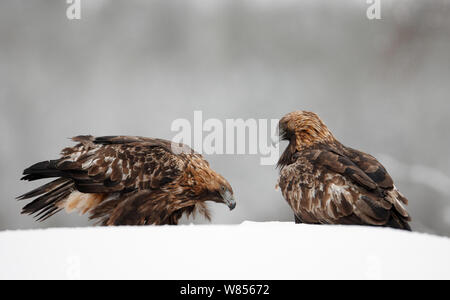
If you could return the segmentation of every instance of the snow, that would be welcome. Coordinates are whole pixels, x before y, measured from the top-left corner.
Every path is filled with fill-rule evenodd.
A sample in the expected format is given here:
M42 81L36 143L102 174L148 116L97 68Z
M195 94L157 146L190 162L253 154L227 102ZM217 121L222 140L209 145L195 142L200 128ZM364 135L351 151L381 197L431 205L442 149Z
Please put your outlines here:
M0 232L0 279L218 279L409 279L450 279L450 239L426 234L406 232L392 229L351 226L331 226L297 225L291 223L269 222L259 223L245 222L239 225L194 225L172 226L67 228L38 230Z

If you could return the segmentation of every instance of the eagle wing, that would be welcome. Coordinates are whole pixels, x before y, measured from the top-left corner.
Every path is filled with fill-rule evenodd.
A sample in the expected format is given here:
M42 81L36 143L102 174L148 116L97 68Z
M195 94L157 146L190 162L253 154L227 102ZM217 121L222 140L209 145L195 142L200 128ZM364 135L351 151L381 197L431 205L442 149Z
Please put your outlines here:
M376 183L379 188L386 189L390 189L394 188L394 184L393 180L383 165L374 157L366 153L347 147L343 149L346 157L347 157L374 182Z
M99 223L106 226L117 225L146 225L150 224L159 225L167 224L172 225L176 225L183 212L190 214L194 213L195 206L183 207L178 205L177 210L167 202L176 201L172 195L160 191L144 190L137 190L121 197L113 198L111 200L103 202L98 206L93 209L91 214L90 219L97 219Z
M330 147L321 149L307 150L295 154L295 162L283 168L280 173L280 185L283 195L293 209L298 222L333 224L358 224L381 225L409 229L407 222L410 218L403 204L407 204L407 200L394 186L391 178L383 166L374 157L352 149L344 149L349 155Z
M77 146L64 149L62 153L63 157L59 160L54 162L54 168L62 173L64 177L73 179L77 190L83 193L106 193L150 189L157 189L175 180L181 174L184 164L183 160L172 152L170 142L162 140L136 137L124 137L120 136L95 138L82 136L73 139L80 142Z

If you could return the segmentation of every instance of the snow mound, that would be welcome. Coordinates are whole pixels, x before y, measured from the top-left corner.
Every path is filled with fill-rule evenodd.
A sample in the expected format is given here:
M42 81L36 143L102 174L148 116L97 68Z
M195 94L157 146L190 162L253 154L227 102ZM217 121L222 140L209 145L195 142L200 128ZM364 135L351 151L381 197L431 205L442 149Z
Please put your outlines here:
M444 279L450 279L450 239L424 234L405 232L393 229L352 226L320 226L273 222L261 223L245 222L240 225L207 225L124 227L106 227L17 231L0 232L0 279L213 279Z

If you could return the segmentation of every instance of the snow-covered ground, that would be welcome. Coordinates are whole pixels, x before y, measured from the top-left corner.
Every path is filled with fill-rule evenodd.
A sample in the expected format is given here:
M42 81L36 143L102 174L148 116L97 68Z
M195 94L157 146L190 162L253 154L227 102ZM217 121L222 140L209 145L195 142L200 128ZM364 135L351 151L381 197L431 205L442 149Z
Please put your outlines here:
M186 226L90 228L56 229L0 232L0 279L450 279L450 239L430 235L380 228L341 226L296 225L291 223L260 223L246 222L240 225L190 225Z

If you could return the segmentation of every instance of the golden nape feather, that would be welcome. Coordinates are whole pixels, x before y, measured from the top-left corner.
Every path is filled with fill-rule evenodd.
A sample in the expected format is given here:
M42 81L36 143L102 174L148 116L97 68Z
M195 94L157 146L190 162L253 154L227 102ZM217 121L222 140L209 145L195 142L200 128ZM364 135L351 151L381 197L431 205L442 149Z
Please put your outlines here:
M279 122L280 137L290 142L278 163L280 170L279 186L283 196L294 211L295 219L297 223L365 225L380 226L411 230L408 223L411 219L405 207L408 201L396 188L392 179L384 167L373 156L345 146L338 142L323 121L313 112L297 111L286 115Z
M149 224L162 225L166 224L175 225L184 214L191 215L198 212L210 220L210 215L206 202L210 201L226 204L230 209L234 209L235 203L232 187L225 178L210 168L209 164L202 156L183 144L175 144L165 140L139 137L121 136L98 137L86 136L72 138L78 145L63 150L61 158L38 163L25 170L23 180L31 181L50 178L57 179L17 198L21 200L35 198L23 208L23 213L37 216L40 221L45 220L61 210L83 214L89 213L91 218L103 225L145 225Z

